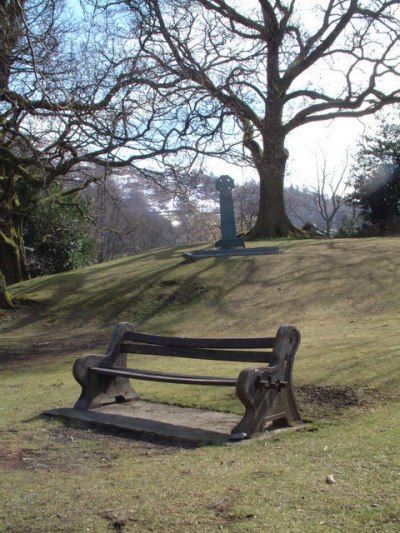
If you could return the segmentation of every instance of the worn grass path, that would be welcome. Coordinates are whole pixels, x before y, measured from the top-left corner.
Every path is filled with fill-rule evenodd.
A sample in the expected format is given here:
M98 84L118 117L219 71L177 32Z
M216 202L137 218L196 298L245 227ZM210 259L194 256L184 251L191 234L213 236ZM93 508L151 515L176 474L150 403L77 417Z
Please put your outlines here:
M20 308L0 315L0 532L98 532L117 531L192 532L227 531L238 532L289 531L396 532L400 530L400 461L399 340L400 238L381 239L290 241L279 243L285 253L277 255L203 260L196 263L184 263L181 248L156 250L74 272L32 280L10 288L21 301ZM73 404L80 390L70 374L75 351L84 351L85 346L105 345L113 325L120 320L132 320L142 331L192 336L262 335L274 332L281 322L297 324L303 337L294 368L295 383L304 415L315 420L306 429L266 440L230 445L190 448L176 444L104 434L40 418L40 413L49 408ZM137 383L145 398L236 412L240 407L231 394L211 388ZM328 474L336 483L326 483Z

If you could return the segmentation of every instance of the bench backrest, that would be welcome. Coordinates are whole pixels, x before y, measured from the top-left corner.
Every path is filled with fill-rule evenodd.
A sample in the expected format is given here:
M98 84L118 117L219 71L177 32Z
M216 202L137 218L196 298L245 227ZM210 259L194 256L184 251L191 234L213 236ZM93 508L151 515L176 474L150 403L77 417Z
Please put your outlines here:
M115 329L104 361L102 366L123 366L126 362L126 354L140 354L222 361L235 361L249 363L275 363L281 356L279 347L282 327L278 329L277 337L247 338L186 338L154 335L136 332L130 323L119 323Z
M190 338L170 337L146 334L137 332L127 331L125 334L120 346L121 353L144 354L221 361L236 361L250 363L263 362L261 363L272 362L274 359L273 349L275 342L275 337L257 338Z

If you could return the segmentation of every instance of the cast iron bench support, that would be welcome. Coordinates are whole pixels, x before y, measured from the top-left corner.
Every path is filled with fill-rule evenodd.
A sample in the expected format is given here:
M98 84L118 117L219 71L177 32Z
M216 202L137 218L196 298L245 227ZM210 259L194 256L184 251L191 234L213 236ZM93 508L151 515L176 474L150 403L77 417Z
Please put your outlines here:
M78 358L74 363L73 374L75 378L82 387L82 392L74 408L88 410L109 401L124 402L138 399L138 395L132 387L130 380L134 379L173 383L235 387L237 395L246 408L243 418L232 430L231 434L244 434L248 437L265 431L267 425L278 427L294 425L301 422L301 418L292 387L292 370L294 358L300 341L300 332L294 326L281 326L275 337L221 339L187 338L160 336L136 332L130 323L119 323L115 328L106 355L89 355ZM154 371L127 367L127 353L134 354L189 358L210 361L239 361L247 363L262 363L261 367L243 369L237 378L217 376L208 376Z

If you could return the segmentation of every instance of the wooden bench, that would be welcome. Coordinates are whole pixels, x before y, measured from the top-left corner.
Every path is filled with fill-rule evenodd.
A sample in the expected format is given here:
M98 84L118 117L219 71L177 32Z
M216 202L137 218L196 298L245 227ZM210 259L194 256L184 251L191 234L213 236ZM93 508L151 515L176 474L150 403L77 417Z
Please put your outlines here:
M80 409L88 409L100 406L105 401L123 402L138 399L138 395L131 386L130 379L145 380L182 384L235 387L237 395L246 408L242 420L232 430L232 435L248 437L265 431L267 426L278 427L294 425L302 421L297 405L293 389L291 376L294 357L300 341L300 332L294 326L281 326L275 337L253 338L184 338L152 335L136 332L130 323L119 323L115 328L106 356L89 355L78 358L74 364L73 375L82 387L82 392L74 407ZM246 363L258 363L262 365L255 368L244 368L236 378L228 377L196 375L180 373L169 373L127 367L127 354L139 354L189 358L207 361L207 369L212 361L238 361Z

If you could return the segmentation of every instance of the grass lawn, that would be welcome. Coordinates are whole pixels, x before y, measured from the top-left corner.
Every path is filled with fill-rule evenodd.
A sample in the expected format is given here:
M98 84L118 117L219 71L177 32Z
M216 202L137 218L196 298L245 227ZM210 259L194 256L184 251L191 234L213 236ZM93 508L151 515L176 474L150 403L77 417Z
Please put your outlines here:
M35 279L10 288L21 304L13 311L0 314L0 532L200 532L204 531L263 532L271 529L284 532L400 532L400 408L399 382L400 238L379 239L286 241L279 244L284 253L267 256L212 258L186 264L181 255L185 248L159 249L69 273ZM189 336L259 336L273 334L281 322L297 325L303 336L294 367L295 386L304 417L314 420L301 430L237 444L192 447L178 443L108 434L43 418L40 413L49 408L73 405L80 392L70 370L77 353L104 350L114 323L128 319L142 331ZM214 388L141 383L136 387L146 399L238 412L240 406L230 391ZM188 361L188 371L197 363ZM331 475L335 483L326 482Z

